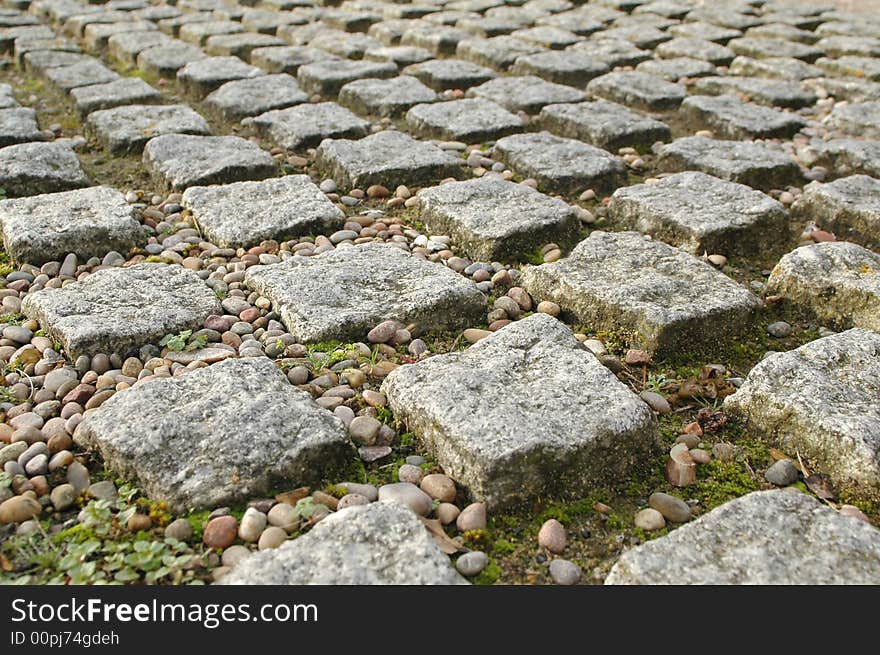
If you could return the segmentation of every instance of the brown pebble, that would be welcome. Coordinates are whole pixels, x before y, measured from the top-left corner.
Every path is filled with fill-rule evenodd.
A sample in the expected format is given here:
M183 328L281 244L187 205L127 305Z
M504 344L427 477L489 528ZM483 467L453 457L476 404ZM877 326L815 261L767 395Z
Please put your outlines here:
M390 194L389 190L385 187L381 185L375 184L377 185L371 185L367 190L367 197L375 199L382 199L388 197Z
M558 554L562 553L567 544L567 538L564 526L557 519L549 519L541 527L538 534L538 544L553 553Z
M128 530L132 532L136 532L149 530L152 526L152 521L150 517L144 514L134 513L129 519L127 523Z
M213 548L225 548L233 544L237 536L238 529L238 525L235 517L226 515L210 520L205 527L203 535L203 541L206 546Z

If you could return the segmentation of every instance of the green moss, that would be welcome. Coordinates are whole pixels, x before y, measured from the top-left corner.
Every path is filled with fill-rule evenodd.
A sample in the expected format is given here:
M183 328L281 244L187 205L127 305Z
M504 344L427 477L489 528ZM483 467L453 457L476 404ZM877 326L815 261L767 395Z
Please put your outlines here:
M492 552L496 554L506 554L513 553L518 548L512 543L504 539L497 539L492 545Z
M496 561L490 558L489 562L480 574L471 579L474 585L492 585L500 579L503 573L502 569Z
M711 509L723 503L754 491L759 488L755 480L739 462L725 462L715 459L706 464L701 466L698 472L696 483L689 488L691 495L699 499L706 510Z

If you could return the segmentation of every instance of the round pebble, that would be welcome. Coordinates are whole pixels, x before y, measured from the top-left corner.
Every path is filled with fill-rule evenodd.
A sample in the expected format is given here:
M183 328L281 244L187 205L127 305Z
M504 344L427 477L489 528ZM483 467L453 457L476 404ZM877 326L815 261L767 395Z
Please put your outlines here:
M277 548L283 544L287 540L288 536L287 532L282 528L274 526L270 526L265 529L260 536L258 542L259 551Z
M782 459L777 461L766 470L765 475L765 479L769 482L777 486L787 486L792 484L798 480L798 470L791 459Z
M568 560L562 559L554 559L549 566L549 571L552 578L556 584L563 585L574 585L581 579L581 570L578 565Z
M487 519L486 504L481 502L471 504L464 508L458 516L456 522L456 526L460 532L464 532L474 530L482 530L486 528L487 524Z
M664 519L678 523L683 523L691 520L691 509L684 501L671 495L660 492L655 492L649 498L649 503L650 507L658 511Z
M226 548L233 544L236 538L238 529L238 525L235 517L226 515L218 517L210 520L205 526L203 534L203 541L205 545L211 548Z
M423 492L427 494L432 498L445 502L452 502L456 496L456 487L454 481L444 474L430 474L423 477L419 486Z
M460 556L456 561L456 569L463 575L467 577L472 577L477 575L484 570L488 563L488 557L485 552L477 551L471 551Z
M567 544L567 538L564 526L557 519L549 519L541 527L538 534L538 543L540 547L545 548L549 551L556 554L562 553Z
M641 510L636 514L634 522L635 526L647 531L655 531L663 528L666 524L664 517L659 511L652 507Z

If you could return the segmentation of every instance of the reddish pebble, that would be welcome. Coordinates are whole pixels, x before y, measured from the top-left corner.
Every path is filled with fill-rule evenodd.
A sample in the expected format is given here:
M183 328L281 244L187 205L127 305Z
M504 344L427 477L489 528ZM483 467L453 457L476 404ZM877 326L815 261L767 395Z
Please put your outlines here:
M832 242L836 241L836 236L833 234L823 230L815 230L810 233L810 237L817 242Z
M203 535L203 541L206 546L213 548L226 548L234 543L237 535L238 527L235 517L231 516L221 516L209 521L205 527Z

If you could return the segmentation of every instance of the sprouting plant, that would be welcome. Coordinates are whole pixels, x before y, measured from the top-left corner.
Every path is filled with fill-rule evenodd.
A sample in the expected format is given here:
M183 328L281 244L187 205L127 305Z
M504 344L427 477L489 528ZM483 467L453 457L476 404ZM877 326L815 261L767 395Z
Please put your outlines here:
M176 352L197 350L203 348L207 345L207 339L204 335L200 334L193 337L193 330L185 330L177 334L169 334L162 338L158 345L166 347L170 350Z

